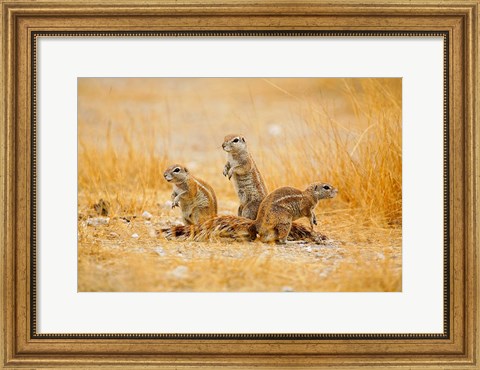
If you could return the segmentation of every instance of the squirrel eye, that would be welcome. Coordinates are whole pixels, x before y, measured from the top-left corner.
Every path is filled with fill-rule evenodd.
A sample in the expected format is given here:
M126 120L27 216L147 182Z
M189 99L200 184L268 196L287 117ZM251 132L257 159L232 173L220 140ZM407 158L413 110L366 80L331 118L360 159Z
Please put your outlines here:
M235 143L239 141L239 140L240 139L236 138L232 141Z
M179 169L178 167L174 169L173 172L177 173L180 172L180 167Z
M323 189L328 190L330 190L330 187L328 185L324 185L323 188Z

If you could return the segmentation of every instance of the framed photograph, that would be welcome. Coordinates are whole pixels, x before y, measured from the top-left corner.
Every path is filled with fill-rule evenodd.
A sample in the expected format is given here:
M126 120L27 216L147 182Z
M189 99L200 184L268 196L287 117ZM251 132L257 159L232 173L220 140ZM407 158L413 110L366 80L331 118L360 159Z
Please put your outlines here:
M2 1L2 106L1 145L2 365L12 367L239 368L407 367L478 368L479 347L478 178L478 1L432 2L269 2L100 2Z

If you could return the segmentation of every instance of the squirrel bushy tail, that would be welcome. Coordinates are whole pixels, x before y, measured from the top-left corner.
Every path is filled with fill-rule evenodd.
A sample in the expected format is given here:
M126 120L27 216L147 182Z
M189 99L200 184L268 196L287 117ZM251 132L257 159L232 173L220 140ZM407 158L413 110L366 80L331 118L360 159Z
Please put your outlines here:
M252 235L250 229L254 221L243 217L237 216L224 215L212 218L199 225L191 226L174 226L167 228L161 230L167 239L179 239L183 240L190 239L196 241L208 241L227 238L239 241L246 241L253 240L256 235Z
M184 226L182 225L165 228L161 230L164 235L167 239L172 239L185 240L189 239L195 241L210 241L218 239L228 239L238 241L251 241L255 240L257 234L255 224L255 220L248 219L240 216L225 215L212 218L199 225L191 226ZM303 241L320 242L326 240L325 236L311 230L307 227L293 221L288 240L295 241Z

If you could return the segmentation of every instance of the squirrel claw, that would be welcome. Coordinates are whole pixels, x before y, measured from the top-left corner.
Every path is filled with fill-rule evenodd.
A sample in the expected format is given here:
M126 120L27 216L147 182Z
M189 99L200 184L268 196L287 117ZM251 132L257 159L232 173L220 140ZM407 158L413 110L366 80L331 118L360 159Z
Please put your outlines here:
M228 176L229 172L231 167L230 166L228 162L224 167L223 172L223 174L225 177Z

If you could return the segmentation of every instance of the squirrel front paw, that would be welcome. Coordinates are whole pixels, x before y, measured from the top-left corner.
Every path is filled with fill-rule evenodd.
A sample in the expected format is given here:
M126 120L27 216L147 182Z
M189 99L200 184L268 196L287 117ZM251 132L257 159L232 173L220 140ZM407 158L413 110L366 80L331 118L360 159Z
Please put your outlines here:
M224 167L223 174L224 176L228 176L229 170L230 170L230 166L228 162Z
M179 206L179 204L178 200L173 200L172 203L171 209L172 207L172 209Z

